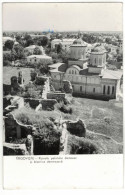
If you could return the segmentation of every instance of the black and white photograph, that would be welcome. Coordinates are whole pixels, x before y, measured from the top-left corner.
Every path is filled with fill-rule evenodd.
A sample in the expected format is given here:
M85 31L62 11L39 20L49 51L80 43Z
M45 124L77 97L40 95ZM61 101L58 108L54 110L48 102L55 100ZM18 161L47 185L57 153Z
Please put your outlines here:
M2 12L3 17L2 26L3 84L3 156L48 155L80 155L123 154L123 48L122 3L61 3L3 3Z

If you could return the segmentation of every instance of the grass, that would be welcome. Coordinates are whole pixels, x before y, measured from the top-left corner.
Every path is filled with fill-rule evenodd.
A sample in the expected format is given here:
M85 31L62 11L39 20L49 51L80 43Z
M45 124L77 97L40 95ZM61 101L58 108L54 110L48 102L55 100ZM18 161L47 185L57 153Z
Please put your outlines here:
M24 80L24 84L28 84L31 78L30 75L30 71L34 69L30 68L25 68L19 67L21 68L17 67L12 67L8 66L10 67L3 67L3 83L6 84L10 84L10 80L12 76L18 76L18 72L21 71L22 71L22 73Z
M73 120L80 119L84 120L87 129L93 132L102 133L108 136L110 136L118 142L123 142L123 103L121 102L120 101L118 105L117 104L115 100L109 101L105 101L95 100L83 98L73 98L72 104L73 111L72 115L69 115L63 114L63 116L65 119L69 119ZM121 106L119 106L120 103Z
M70 134L68 142L69 152L71 149L73 154L81 152L85 153L89 152L90 153L96 153L117 154L123 152L123 148L122 144L123 140L123 113L122 102L118 103L122 106L118 106L116 100L108 101L102 101L83 98L74 98L70 101L72 102L73 114L66 114L57 110L51 111L43 111L35 112L31 108L27 108L14 111L14 114L18 120L24 124L32 124L30 125L36 124L41 129L40 131L41 137L45 142L49 139L50 140L46 142L51 144L51 140L57 140L57 136L59 140L59 136L55 132L58 130L54 126L54 120L58 121L60 119L60 115L63 119L69 119L73 120L82 119L85 123L87 131L86 138L81 138L74 136ZM92 151L89 151L91 147ZM105 137L103 135L109 136ZM74 141L74 146L72 145ZM113 139L107 138L109 137Z

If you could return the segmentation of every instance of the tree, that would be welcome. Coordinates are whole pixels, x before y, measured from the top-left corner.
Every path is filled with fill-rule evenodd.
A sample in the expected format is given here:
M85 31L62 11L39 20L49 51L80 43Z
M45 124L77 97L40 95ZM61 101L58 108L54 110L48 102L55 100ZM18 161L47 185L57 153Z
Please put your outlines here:
M62 45L60 44L58 44L57 47L57 53L60 53L62 49Z
M105 40L106 43L111 44L112 42L112 40L111 39L107 37Z
M36 47L34 50L33 54L36 55L41 55L42 53L42 52L39 47Z
M3 53L3 61L7 60L10 61L11 61L11 54L9 53Z
M12 52L14 59L21 59L25 57L24 52L24 50L22 46L20 45L15 45L13 51Z
M48 74L49 73L49 69L48 66L44 65L41 65L39 69L42 74Z
M46 46L48 42L48 38L46 36L42 36L44 37L39 38L37 42L38 45L41 46Z
M12 50L14 43L15 42L11 40L7 40L5 43L5 49L7 49Z

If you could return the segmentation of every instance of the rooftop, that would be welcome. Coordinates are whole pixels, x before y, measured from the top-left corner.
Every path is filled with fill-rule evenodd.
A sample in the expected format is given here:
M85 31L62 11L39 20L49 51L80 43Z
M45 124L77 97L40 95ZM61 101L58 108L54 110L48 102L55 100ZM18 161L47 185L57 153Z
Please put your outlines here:
M119 70L120 71L116 70L113 70L105 69L103 73L103 77L101 78L106 79L115 79L116 80L121 78L123 74L123 71Z
M47 66L53 69L54 68L58 68L63 64L65 63L54 63L56 64L49 65Z
M36 58L47 59L51 59L51 57L46 55L31 55L26 58Z

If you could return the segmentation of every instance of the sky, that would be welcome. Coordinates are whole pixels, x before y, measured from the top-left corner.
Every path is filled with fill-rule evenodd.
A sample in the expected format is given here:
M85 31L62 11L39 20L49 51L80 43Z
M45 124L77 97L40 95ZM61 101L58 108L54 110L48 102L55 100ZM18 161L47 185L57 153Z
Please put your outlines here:
M56 31L89 31L122 31L122 3L3 3L3 31L42 31L50 29Z

